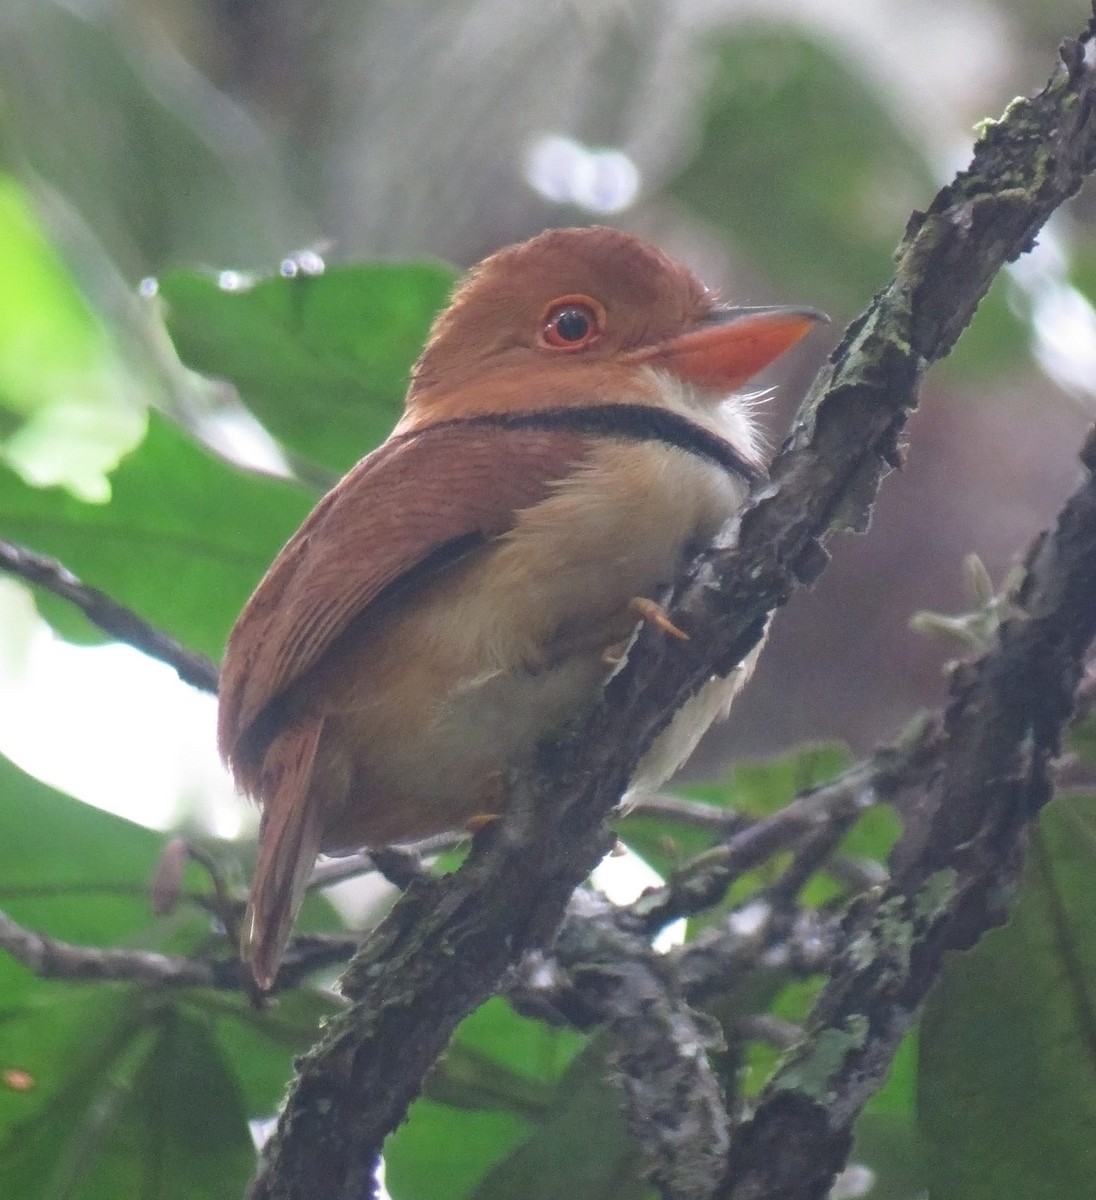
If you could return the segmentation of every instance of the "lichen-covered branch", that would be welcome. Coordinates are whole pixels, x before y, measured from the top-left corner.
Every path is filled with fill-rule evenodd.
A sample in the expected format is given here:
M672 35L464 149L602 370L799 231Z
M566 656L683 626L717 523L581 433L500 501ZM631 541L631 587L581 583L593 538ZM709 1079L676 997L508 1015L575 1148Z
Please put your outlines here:
M805 404L770 479L743 514L695 564L675 592L670 616L692 639L671 645L644 631L601 702L575 734L544 750L537 774L513 779L513 809L479 840L463 870L444 881L416 880L351 966L342 985L352 1004L330 1022L320 1043L303 1059L276 1131L267 1144L251 1193L257 1200L300 1200L320 1194L333 1200L357 1200L374 1192L373 1170L385 1136L398 1125L458 1022L497 988L510 964L551 938L572 892L608 847L603 819L620 796L638 759L677 708L714 673L727 672L758 642L770 612L825 567L824 541L837 529L863 529L881 477L898 459L898 441L925 368L948 352L1000 267L1031 244L1049 214L1075 192L1096 163L1092 40L1065 44L1061 62L1047 88L1032 100L1016 103L981 139L970 167L913 220L898 253L896 275L846 335ZM842 1136L824 1137L830 1128L844 1129L863 1097L850 1092L835 1112L792 1085L793 1075L783 1074L764 1113L731 1146L733 1197L822 1196L842 1153ZM811 1191L783 1192L749 1173L754 1147L786 1161L787 1135L779 1113L803 1105L803 1129L824 1151L810 1170ZM860 1048L862 1069L883 1063L910 1014L895 1002L884 1017L893 1026L876 1032L868 1017L832 1030L841 1047ZM947 874L911 894L927 921L949 900ZM1062 713L1056 699L1043 712L1039 745L1049 744ZM1058 667L1078 647L1055 642ZM1006 729L1019 736L1027 726L1018 717ZM1039 801L1041 784L1023 796ZM832 1028L822 1014L819 1035ZM979 921L967 906L971 931Z
M717 1025L691 1008L677 989L675 976L649 952L646 956L634 956L604 965L596 978L606 1012L604 1026L608 1044L607 1058L622 1095L625 1118L644 1159L647 1173L665 1200L709 1200L713 1176L717 1177L729 1146L729 1118L723 1090L709 1060L709 1051L723 1047ZM587 989L595 984L587 978Z
M969 947L987 929L1004 920L1019 875L1028 826L1051 793L1049 766L1071 711L1085 653L1096 630L1096 430L1083 452L1089 477L1066 505L1053 532L1035 543L1015 604L1018 611L1002 624L995 647L954 674L949 706L934 739L935 770L919 800L920 812L894 853L894 879L877 904L853 906L828 984L812 1016L806 1039L772 1080L753 1118L736 1133L720 1200L812 1200L825 1196L849 1149L852 1124L866 1100L882 1082L897 1045L936 976L944 951Z

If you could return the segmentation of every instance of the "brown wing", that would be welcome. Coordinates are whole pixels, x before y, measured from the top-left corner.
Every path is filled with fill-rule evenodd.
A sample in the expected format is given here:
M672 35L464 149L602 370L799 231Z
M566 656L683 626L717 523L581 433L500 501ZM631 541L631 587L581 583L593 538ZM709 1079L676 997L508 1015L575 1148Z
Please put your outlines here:
M432 559L443 560L446 547L467 548L510 529L516 512L537 502L583 455L587 439L569 430L514 428L453 422L387 442L356 465L317 506L281 552L246 605L231 634L221 672L218 736L222 755L232 764L242 738L271 702L315 664L337 637L383 593Z

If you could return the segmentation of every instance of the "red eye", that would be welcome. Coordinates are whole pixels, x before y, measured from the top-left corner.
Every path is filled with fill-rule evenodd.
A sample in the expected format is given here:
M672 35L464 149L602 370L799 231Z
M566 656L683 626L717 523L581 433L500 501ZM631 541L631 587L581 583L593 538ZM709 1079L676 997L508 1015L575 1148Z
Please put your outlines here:
M548 309L543 320L541 339L543 344L554 349L577 350L587 346L601 334L604 323L604 311L600 304L583 295L558 298Z

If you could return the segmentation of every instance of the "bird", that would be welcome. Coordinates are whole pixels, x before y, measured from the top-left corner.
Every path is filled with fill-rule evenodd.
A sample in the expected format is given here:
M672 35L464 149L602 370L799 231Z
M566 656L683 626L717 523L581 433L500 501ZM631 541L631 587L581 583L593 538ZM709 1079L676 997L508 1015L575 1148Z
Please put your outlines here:
M262 807L257 858L240 950L260 990L271 989L317 856L408 843L503 814L509 772L531 762L538 742L594 702L639 621L651 622L671 638L687 638L657 601L679 572L740 506L763 474L763 445L741 385L804 337L824 315L806 306L726 306L692 271L636 235L608 227L556 228L492 254L468 273L436 320L412 371L403 414L385 442L358 462L318 503L263 576L229 635L220 677L217 743L239 789ZM750 660L727 678L712 680L680 711L641 762L631 785L656 787L678 767L714 720L725 714L753 665Z

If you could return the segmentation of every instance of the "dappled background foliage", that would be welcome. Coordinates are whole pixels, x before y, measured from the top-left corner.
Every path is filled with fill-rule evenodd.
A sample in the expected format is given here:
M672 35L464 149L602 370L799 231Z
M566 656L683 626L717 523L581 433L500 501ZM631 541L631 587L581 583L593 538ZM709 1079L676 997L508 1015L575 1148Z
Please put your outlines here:
M828 309L840 328L886 278L905 219L968 151L976 122L1042 82L1056 42L1084 20L1080 3L657 2L273 3L10 0L0 20L0 535L48 554L214 660L245 597L322 487L383 438L398 412L407 370L459 267L548 225L610 220L655 240L737 301L810 303ZM914 611L969 608L960 562L974 550L996 581L1069 492L1096 388L1096 209L1089 193L1052 221L1039 250L997 283L951 361L929 379L907 469L885 489L869 539L846 539L818 590L780 615L755 682L691 767L691 795L758 816L827 777L941 695L940 669L955 649L908 627ZM261 1015L236 994L45 982L0 955L0 1189L6 1196L236 1196L254 1161L248 1123L268 1116L332 997L301 988ZM1096 979L1096 912L1091 897L1096 809L1080 795L1046 812L1016 921L954 967L860 1125L855 1158L872 1169L876 1197L1080 1197L1095 1176L1096 1073L1087 1023ZM497 999L472 1017L386 1155L394 1198L644 1196L594 1038L519 1017ZM52 790L5 761L0 772L0 906L22 924L77 943L225 954L208 909L209 878L192 865L175 915L154 917L145 895L163 837ZM725 1026L749 1011L802 1020L819 983L777 969L717 1006ZM663 873L712 837L639 815L621 822L621 835ZM821 349L799 350L758 412L775 446ZM844 853L882 864L898 827L892 814L873 811L851 836ZM723 1065L746 1098L760 1088L776 1053L759 1039ZM85 643L96 635L55 598L36 596L41 614L65 637ZM231 882L244 878L249 846L208 841ZM337 929L344 918L320 898L304 916L307 929ZM822 906L842 897L843 880L821 876L806 899ZM0 595L0 623L27 602L12 586ZM764 873L743 881L711 921L758 887Z

